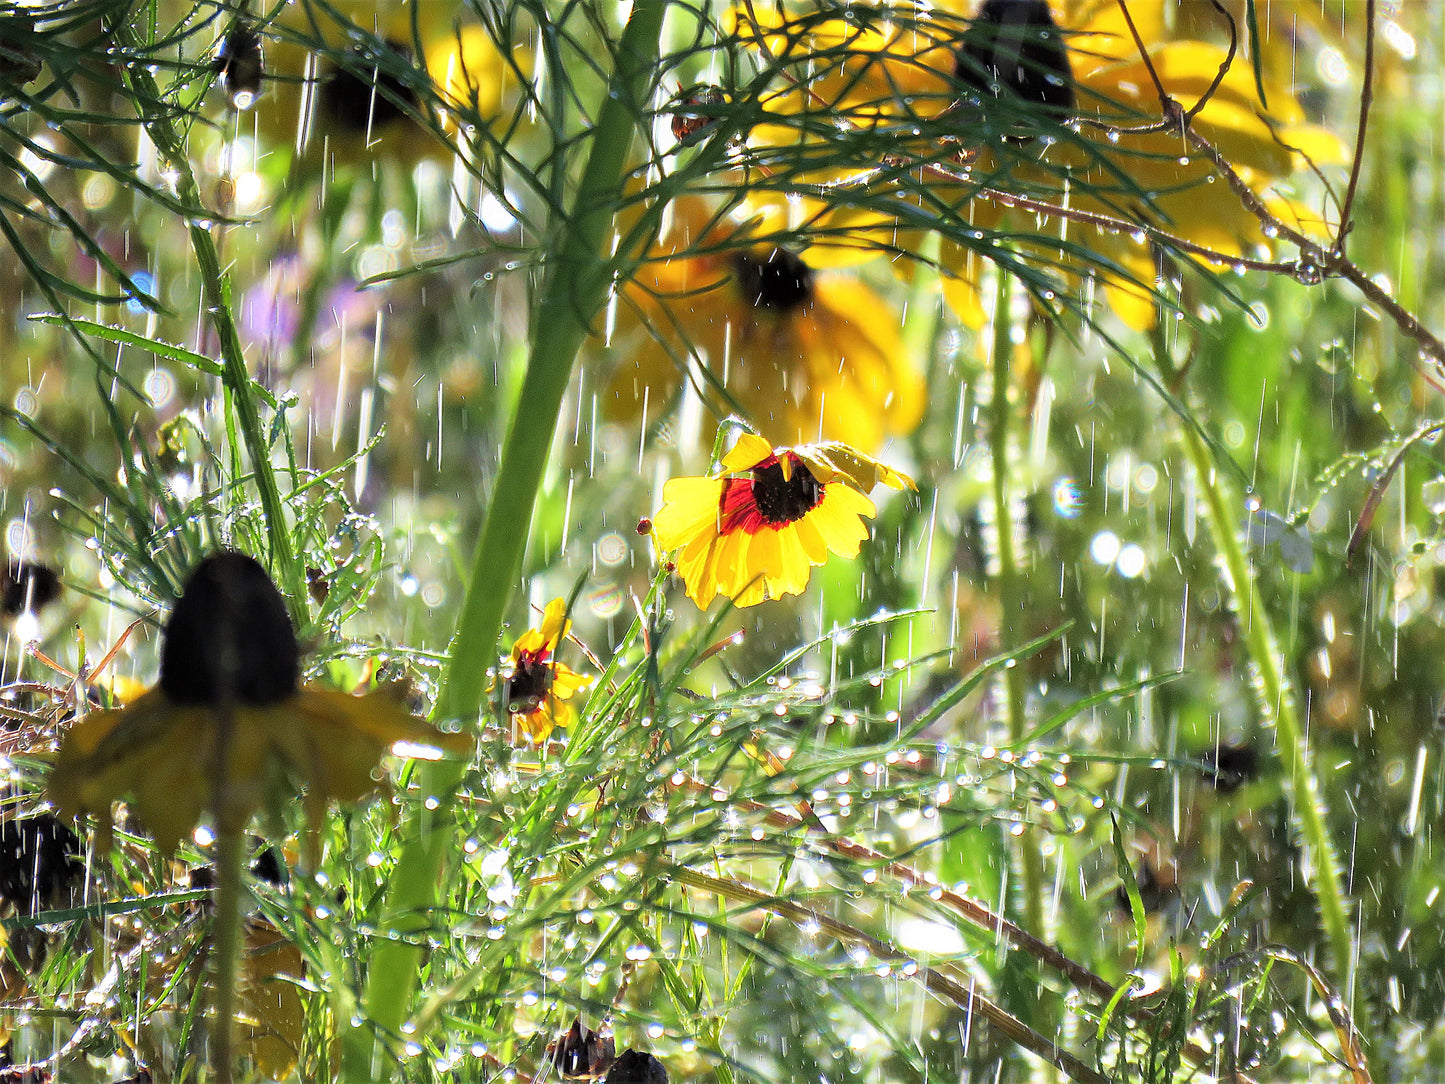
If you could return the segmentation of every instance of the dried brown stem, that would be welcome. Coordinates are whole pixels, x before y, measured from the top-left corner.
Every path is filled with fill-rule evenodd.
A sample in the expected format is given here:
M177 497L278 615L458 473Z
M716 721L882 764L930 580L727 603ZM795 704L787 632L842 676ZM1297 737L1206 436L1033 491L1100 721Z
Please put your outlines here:
M1284 946L1273 945L1262 948L1262 953L1272 959L1292 965L1303 971L1318 994L1340 1042L1342 1059L1349 1071L1354 1084L1373 1084L1359 1033L1341 995L1318 968L1292 950Z
M1348 569L1368 533L1380 504L1391 482L1410 451L1420 442L1436 436L1445 430L1445 423L1430 423L1419 428L1405 440L1385 468L1376 478L1369 492L1353 529L1345 551L1345 568Z
M1105 1000L1112 998L1118 988L1114 984L986 906L938 884L918 870L864 845L842 837L817 832L812 822L752 800L729 796L729 806L760 815L770 826L787 831L808 830L813 842L837 855L858 863L875 867L905 886L927 885L930 899L940 902L971 925L991 933L1066 978L1077 988ZM1208 1061L1210 1055L1195 1044L1189 1042L1183 1049L1184 1056L1193 1064L1202 1065ZM717 786L689 776L681 785L696 792L714 793ZM1124 1013L1142 1021L1152 1020L1152 1014L1145 1006L1125 1004Z
M1217 12L1225 18L1229 25L1230 44L1225 58L1222 62L1210 86L1193 107L1185 111L1185 122L1190 122L1200 113L1222 84L1236 57L1238 41L1237 28L1234 18L1218 0L1211 0Z
M1429 356L1439 370L1445 373L1445 343L1393 298L1362 269L1336 249L1328 249L1273 215L1211 143L1191 129L1185 129L1191 147L1208 157L1238 197L1263 226L1300 249L1300 259L1295 262L1294 277L1307 282L1316 282L1325 277L1339 277L1349 282L1384 313L1405 334L1416 341L1422 352Z
M1359 118L1354 153L1349 180L1341 209L1339 229L1333 250L1340 258L1344 258L1347 237L1352 228L1351 213L1357 193L1363 165L1370 109L1373 101L1373 80L1375 33L1375 0L1366 0L1365 13L1366 29Z
M1191 147L1208 158L1249 213L1259 221L1267 235L1283 238L1298 248L1301 257L1295 262L1255 268L1292 274L1299 281L1314 284L1326 277L1341 277L1352 284L1395 323L1398 328L1417 343L1441 371L1445 373L1445 344L1344 254L1344 240L1349 231L1348 215L1357 187L1372 91L1374 0L1366 0L1371 32L1367 35L1367 64L1355 158L1338 236L1330 250L1275 216L1213 144L1193 129L1190 115L1168 94L1148 58L1147 50L1129 20L1138 47L1158 93L1166 122L1176 123ZM1245 265L1240 261L1218 256L1228 262ZM1127 20L1128 14L1123 0L1119 0Z
M968 985L936 968L919 964L916 975L931 992L952 1002L966 1013L976 1012L1012 1041L1060 1069L1072 1079L1087 1084L1108 1084L1108 1079L1071 1054L1059 1048L1055 1041L1042 1035ZM840 942L861 947L877 959L890 962L913 962L911 957L883 941L855 927L797 903L768 894L734 880L715 877L695 870L655 859L674 880L717 895L746 902L801 925L805 924L823 931Z

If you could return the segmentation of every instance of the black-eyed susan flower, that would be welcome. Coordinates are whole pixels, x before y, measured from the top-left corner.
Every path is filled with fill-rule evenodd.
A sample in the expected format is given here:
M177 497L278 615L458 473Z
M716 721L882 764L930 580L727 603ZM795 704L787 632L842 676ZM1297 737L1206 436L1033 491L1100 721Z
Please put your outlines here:
M807 253L760 240L762 219L718 215L703 200L688 197L673 202L670 227L622 291L614 342L626 354L612 377L607 399L612 414L626 418L659 412L686 376L720 417L741 410L761 433L783 445L817 439L845 439L870 452L889 435L911 432L922 414L923 384L901 340L899 315L871 288L852 275L814 270Z
M1131 4L1132 32L1116 0L942 0L910 9L849 10L848 19L778 18L758 27L751 8L739 20L742 38L786 64L796 77L768 105L777 122L755 128L749 143L772 174L816 180L832 151L818 135L820 125L786 117L788 103L831 114L858 132L892 125L901 133L894 153L921 162L943 164L902 186L873 168L850 163L835 170L832 201L803 193L804 218L826 233L844 219L855 219L854 253L890 247L914 250L921 244L920 219L961 221L978 243L964 243L952 229L941 242L945 296L965 323L983 323L977 280L991 235L1069 278L1094 275L1102 284L1115 312L1129 325L1143 327L1154 319L1155 262L1150 240L1129 226L1137 221L1228 259L1272 252L1274 241L1202 154L1192 153L1177 131L1149 130L1161 111L1154 79L1187 110L1209 97L1190 122L1283 220L1319 231L1319 217L1272 188L1307 160L1323 165L1343 159L1338 139L1309 124L1288 86L1265 79L1263 100L1248 61L1239 59L1219 78L1228 53L1216 43L1170 39L1163 4ZM833 209L853 186L876 190L880 184L912 209L900 216ZM1055 129L1042 145L1019 146L1020 123ZM919 130L960 149L953 159L937 147L920 145ZM1011 210L1010 195L1031 201L1023 214ZM1141 58L1135 30L1149 55Z
M693 601L703 609L720 594L742 607L805 590L813 568L825 563L830 553L847 558L855 557L868 533L864 521L876 512L867 492L880 483L896 488L913 487L911 479L844 444L830 443L774 448L758 434L744 434L722 459L720 472L708 477L685 477L668 480L663 491L664 505L652 519L652 533L658 551L669 554Z
M577 710L572 699L593 682L592 676L576 672L556 658L562 642L568 635L571 625L566 616L566 599L556 598L545 607L541 624L524 632L513 645L509 661L500 675L501 699L513 724L535 744L544 743L556 727L568 728L576 720Z
M455 9L428 3L412 7L394 0L344 0L335 4L303 3L290 5L256 40L266 39L265 78L253 109L255 129L269 149L290 146L301 163L333 168L393 160L409 167L424 159L448 158L455 148L439 132L494 121L531 71L530 55L523 49L505 57L491 36L478 24L454 25Z
M397 743L430 747L459 745L456 735L444 735L408 714L390 689L359 696L300 685L300 652L284 600L262 567L246 555L225 551L204 559L191 574L164 630L159 684L125 707L87 715L75 722L63 737L47 793L62 815L95 814L101 823L100 845L108 844L112 803L125 796L140 822L167 852L209 812L215 816L217 832L239 832L258 807L278 808L302 790L308 813L315 821L330 801L356 800L377 788L376 768L382 756Z

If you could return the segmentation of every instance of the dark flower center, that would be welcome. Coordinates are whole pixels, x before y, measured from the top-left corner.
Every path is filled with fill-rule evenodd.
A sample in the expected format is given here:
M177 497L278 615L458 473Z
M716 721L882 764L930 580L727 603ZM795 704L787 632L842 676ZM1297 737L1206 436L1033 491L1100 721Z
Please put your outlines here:
M299 648L284 600L264 569L251 558L240 553L223 552L204 559L190 576L166 626L161 650L160 687L172 702L182 704L267 706L281 702L296 694L300 677Z
M35 562L10 560L0 572L0 612L8 616L17 616L25 611L38 612L60 594L61 582L58 573L50 567Z
M8 84L12 87L20 87L37 78L41 70L42 62L34 47L38 37L34 16L26 15L8 15L0 18L0 83ZM15 5L6 5L13 11Z
M787 312L806 306L812 301L814 290L814 273L800 257L781 248L773 248L764 259L741 253L735 257L735 273L744 297L754 307Z
M591 1079L599 1076L606 1071L615 1059L615 1040L609 1035L600 1035L593 1029L582 1030L579 1018L574 1018L574 1022L566 1034L548 1046L549 1059L564 1079Z
M219 57L222 88L233 108L242 109L249 107L261 93L264 63L261 37L247 23L238 23L228 34L222 44Z
M1259 773L1259 754L1256 748L1250 744L1236 745L1222 743L1199 754L1199 760L1208 767L1203 774L1205 781L1223 794L1230 794L1257 777Z
M348 66L337 67L322 80L319 91L320 113L341 128L355 134L366 133L407 115L399 102L414 106L418 104L415 92L399 80L386 66L411 63L411 50L401 43L387 39L384 54L377 57L361 45L353 48Z
M658 1058L649 1052L626 1049L615 1061L605 1080L605 1084L668 1084L668 1076L664 1066Z
M43 813L33 817L10 820L0 825L0 898L10 902L20 915L32 915L57 898L64 889L84 873L84 847L77 835L51 814Z
M1056 113L1071 113L1075 105L1072 71L1066 46L1050 12L1047 0L985 0L973 21L954 72L960 82L998 98L1007 93Z
M555 674L555 667L542 652L532 653L524 652L516 664L513 673L506 683L505 700L509 706L516 705L518 710L531 711L539 708L551 689Z
M776 525L792 523L802 518L822 501L823 487L801 462L795 459L791 463L791 477L785 477L781 462L776 461L753 469L752 496L758 512L767 523Z

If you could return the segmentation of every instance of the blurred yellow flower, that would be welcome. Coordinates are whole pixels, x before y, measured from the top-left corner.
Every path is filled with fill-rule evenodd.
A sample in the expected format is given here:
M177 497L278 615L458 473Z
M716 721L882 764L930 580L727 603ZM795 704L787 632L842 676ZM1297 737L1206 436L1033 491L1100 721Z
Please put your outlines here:
M835 212L820 198L804 197L802 218L827 231L852 221L855 236L843 248L855 257L885 248L917 251L923 222L953 223L940 251L947 300L964 321L977 326L985 319L977 288L982 260L999 244L1071 279L1096 275L1120 318L1135 328L1153 323L1156 271L1151 241L1128 224L1148 225L1228 259L1271 253L1275 244L1203 155L1193 152L1176 130L1146 131L1162 114L1150 67L1166 92L1188 110L1213 91L1191 122L1274 212L1290 222L1318 222L1318 215L1270 189L1307 159L1318 165L1343 161L1345 149L1336 137L1309 124L1288 86L1266 81L1267 110L1246 57L1240 54L1220 79L1227 52L1216 44L1168 38L1162 3L1130 5L1129 10L1149 56L1146 64L1116 0L986 0L981 6L947 1L890 18L855 6L846 20L779 16L760 28L739 16L741 37L788 65L798 78L767 104L775 122L753 129L750 143L772 174L817 181L831 152L819 124L787 115L788 106L838 112L855 131L872 132L885 122L901 134L894 144L901 161L881 175L872 162L833 171L834 202L849 201L848 188L905 202L913 212L903 215L851 208ZM953 147L928 146L905 133L916 126ZM920 162L906 186L896 185L898 164ZM1018 139L1022 121L1047 139ZM1009 196L1030 200L1026 208L1010 210ZM1092 214L1121 224L1081 221Z
M252 125L268 150L290 145L300 163L326 166L367 165L386 158L408 166L426 158L448 158L456 148L440 134L494 121L530 74L530 54L518 49L509 59L480 24L453 25L445 5L425 3L417 6L415 27L409 4L357 2L289 5L274 23L262 29L265 61L260 93L245 100L254 119L243 123L242 134Z
M571 702L578 692L591 685L594 677L575 672L555 658L561 644L570 632L571 623L566 617L567 600L558 597L545 606L541 626L527 629L514 643L508 667L501 676L502 701L513 723L535 744L544 743L556 727L568 728L576 721L577 709Z
M191 574L166 626L162 646L159 684L127 707L84 715L65 733L47 789L49 799L65 817L91 813L99 818L98 846L108 847L112 803L126 796L137 818L167 852L208 813L215 815L217 832L239 832L258 807L279 808L303 789L307 813L315 823L329 801L355 801L378 787L377 762L394 745L459 748L466 744L458 735L444 735L409 714L389 689L360 696L300 686L299 648L283 599L260 564L245 555L225 551L204 559Z
M865 492L880 483L896 488L913 487L911 479L844 444L828 443L774 449L762 436L745 433L722 459L720 472L712 476L669 479L663 491L664 504L652 521L652 533L658 552L670 554L690 598L703 609L719 594L744 607L805 590L813 567L824 564L830 553L849 558L856 556L868 532L863 520L873 515L876 508Z
M244 946L237 992L237 1052L252 1061L258 1073L269 1080L284 1080L293 1072L299 1060L305 1030L305 1006L299 985L305 981L304 961L298 947L270 923L260 918L251 918L244 927Z
M608 388L606 403L611 414L629 419L659 413L686 376L720 417L741 410L764 436L782 443L845 438L862 449L874 451L887 436L911 432L922 415L923 383L900 339L901 316L864 283L850 275L815 272L805 251L797 252L763 240L758 217L746 223L722 215L701 199L686 196L672 202L670 227L622 290L613 340L623 355Z

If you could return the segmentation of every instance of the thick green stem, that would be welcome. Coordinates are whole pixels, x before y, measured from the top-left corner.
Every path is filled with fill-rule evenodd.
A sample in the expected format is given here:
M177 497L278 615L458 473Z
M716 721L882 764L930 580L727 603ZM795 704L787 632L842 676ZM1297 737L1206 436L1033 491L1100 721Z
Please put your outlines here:
M210 1060L214 1080L219 1084L231 1084L235 1059L233 1039L237 980L239 968L242 877L242 828L221 827L219 818L216 845L216 892L212 923L214 955L212 1010L209 1032Z
M996 293L992 353L993 380L990 445L998 569L997 583L1001 612L999 628L1000 651L1007 654L1023 643L1020 626L1023 619L1022 587L1013 532L1012 503L1009 484L1010 375L1013 341L1010 313L1012 292L1010 276L1000 268ZM1035 835L1027 832L1018 839L1021 866L1025 924L1036 936L1046 937L1043 906L1043 860ZM1016 661L1002 671L1010 741L1021 742L1028 733L1024 674Z
M222 270L214 238L208 226L198 217L187 222L188 233L200 276L206 312L218 339L223 365L222 381L227 402L227 422L238 421L265 517L272 551L271 556L299 626L307 619L305 582L291 540L285 508L271 465L264 429L254 400L240 337L232 315L229 279ZM178 203L201 216L204 206L183 140L174 123L175 112L167 105L142 58L148 55L134 24L123 16L111 25L118 45L136 58L124 69L146 132L164 168L172 173Z
M1242 506L1212 462L1208 449L1194 430L1181 427L1181 438L1199 485L1212 538L1223 561L1224 584L1232 594L1256 682L1257 699L1264 723L1275 728L1277 753L1285 774L1291 817L1305 847L1301 861L1315 896L1324 930L1339 974L1347 974L1356 964L1339 859L1329 835L1327 823L1328 810L1316 776L1292 683L1283 668L1282 656L1271 621L1236 528Z
M475 720L484 703L488 668L493 662L506 608L518 583L532 516L566 389L592 320L604 304L613 273L606 246L613 214L621 199L624 173L651 89L666 0L637 0L618 44L616 69L593 131L588 159L569 213L558 225L533 323L533 337L526 376L506 440L435 710L436 718ZM381 1080L391 1073L390 1059L379 1055L374 1036L398 1035L417 984L423 949L415 938L430 922L444 860L452 844L450 798L464 769L454 762L419 765L416 782L422 794L437 799L438 808L417 807L402 827L403 848L389 886L380 928L393 937L377 942L370 961L364 1008L376 1031L361 1027L343 1028L343 1080Z

